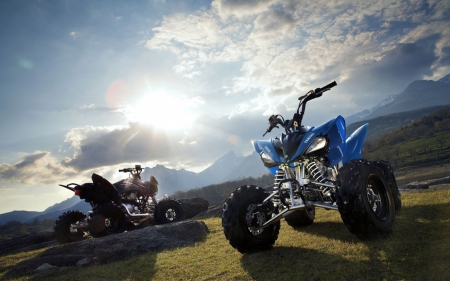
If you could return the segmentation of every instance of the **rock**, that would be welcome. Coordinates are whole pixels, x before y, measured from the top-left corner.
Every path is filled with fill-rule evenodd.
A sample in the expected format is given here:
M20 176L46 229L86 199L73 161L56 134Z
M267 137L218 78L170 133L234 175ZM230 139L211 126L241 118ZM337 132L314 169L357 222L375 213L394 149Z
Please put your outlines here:
M91 261L89 258L85 258L81 260L76 263L76 266L86 266L90 265Z
M217 217L221 217L222 215L224 202L217 204L207 210L196 215L195 218L202 218Z
M34 270L33 271L34 274L40 274L38 275L47 274L56 270L59 267L46 263L43 264Z
M209 202L206 200L202 198L193 198L191 199L177 199L182 205L185 210L186 214L186 219L188 219L192 218L198 214L208 210Z
M431 185L432 186L444 184L450 184L450 176L448 177L441 178L424 181L417 182L419 181L412 182L402 186L401 188L404 189L429 189Z
M152 226L132 231L100 238L89 239L67 244L57 245L47 250L38 256L34 258L20 263L10 270L4 276L5 279L26 274L33 273L33 269L40 265L47 263L58 267L75 266L83 266L95 264L102 264L122 259L131 256L143 254L150 251L159 251L166 248L174 246L184 246L205 239L209 229L203 221L183 221L181 222Z
M448 184L450 183L450 176L448 177L447 177L436 179L426 181L429 185L433 185Z
M428 189L429 187L429 185L427 183L423 182L419 182L415 181L417 182L412 182L403 186L404 189Z

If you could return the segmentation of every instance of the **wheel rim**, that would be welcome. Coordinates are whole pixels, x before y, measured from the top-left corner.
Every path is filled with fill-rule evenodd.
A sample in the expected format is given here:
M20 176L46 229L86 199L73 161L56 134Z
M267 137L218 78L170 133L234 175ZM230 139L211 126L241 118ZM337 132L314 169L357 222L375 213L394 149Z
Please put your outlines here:
M385 186L381 183L377 177L372 174L368 179L366 190L367 199L369 208L376 217L381 220L386 220L389 214L388 208L389 202L386 194L386 190Z
M116 214L113 214L109 217L105 218L105 226L108 231L112 231L116 230L119 226L119 221Z
M73 236L77 236L78 232L77 224L71 224L69 230L70 235Z
M172 208L170 208L166 211L165 215L166 219L170 220L168 221L173 221L175 220L177 215L176 214L176 210Z
M255 212L256 208L257 210L257 206L256 204L252 204L247 207L247 209L245 219L248 229L253 235L260 235L263 231L262 225L266 222L266 218L264 213L260 212Z

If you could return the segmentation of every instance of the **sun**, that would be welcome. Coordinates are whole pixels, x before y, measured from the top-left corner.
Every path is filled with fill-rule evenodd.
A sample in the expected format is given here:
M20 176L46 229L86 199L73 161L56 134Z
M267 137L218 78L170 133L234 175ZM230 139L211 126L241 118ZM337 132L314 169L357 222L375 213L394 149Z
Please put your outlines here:
M197 115L194 111L197 106L203 102L199 97L191 98L178 97L165 93L156 93L147 96L139 100L134 104L127 107L125 111L125 114L129 122L137 122L149 125L155 128L166 130L182 130L189 129L192 125Z

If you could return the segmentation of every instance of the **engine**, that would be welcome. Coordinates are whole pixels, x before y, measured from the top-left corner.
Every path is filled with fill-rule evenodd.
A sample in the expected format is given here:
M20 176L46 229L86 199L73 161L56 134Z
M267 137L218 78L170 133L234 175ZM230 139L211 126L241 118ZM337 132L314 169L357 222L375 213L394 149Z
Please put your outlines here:
M318 201L330 203L335 202L335 188L333 187L337 177L337 172L336 168L327 166L324 162L319 159L309 159L302 163L305 173L303 177L306 181L304 186L299 186L298 181L290 182L284 182L281 186L281 195L286 201L290 202L289 189L292 184L293 197L294 199L302 198L307 201ZM280 169L276 172L274 184L277 189L281 181L287 178L284 171ZM310 182L320 183L324 185L317 185ZM279 198L275 197L274 199L279 202Z
M122 201L125 206L130 214L141 214L147 210L146 206L141 206L143 205L142 198L137 196L137 192L128 192L130 193L122 194Z

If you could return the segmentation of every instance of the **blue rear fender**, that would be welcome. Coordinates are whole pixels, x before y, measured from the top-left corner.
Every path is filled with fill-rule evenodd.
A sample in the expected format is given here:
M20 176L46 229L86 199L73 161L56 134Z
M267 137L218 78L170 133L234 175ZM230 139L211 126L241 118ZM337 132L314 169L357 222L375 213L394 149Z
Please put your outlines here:
M346 145L346 152L343 159L343 164L348 162L354 159L361 159L362 157L362 149L364 142L368 129L369 124L367 123L366 123L353 132L345 141Z

